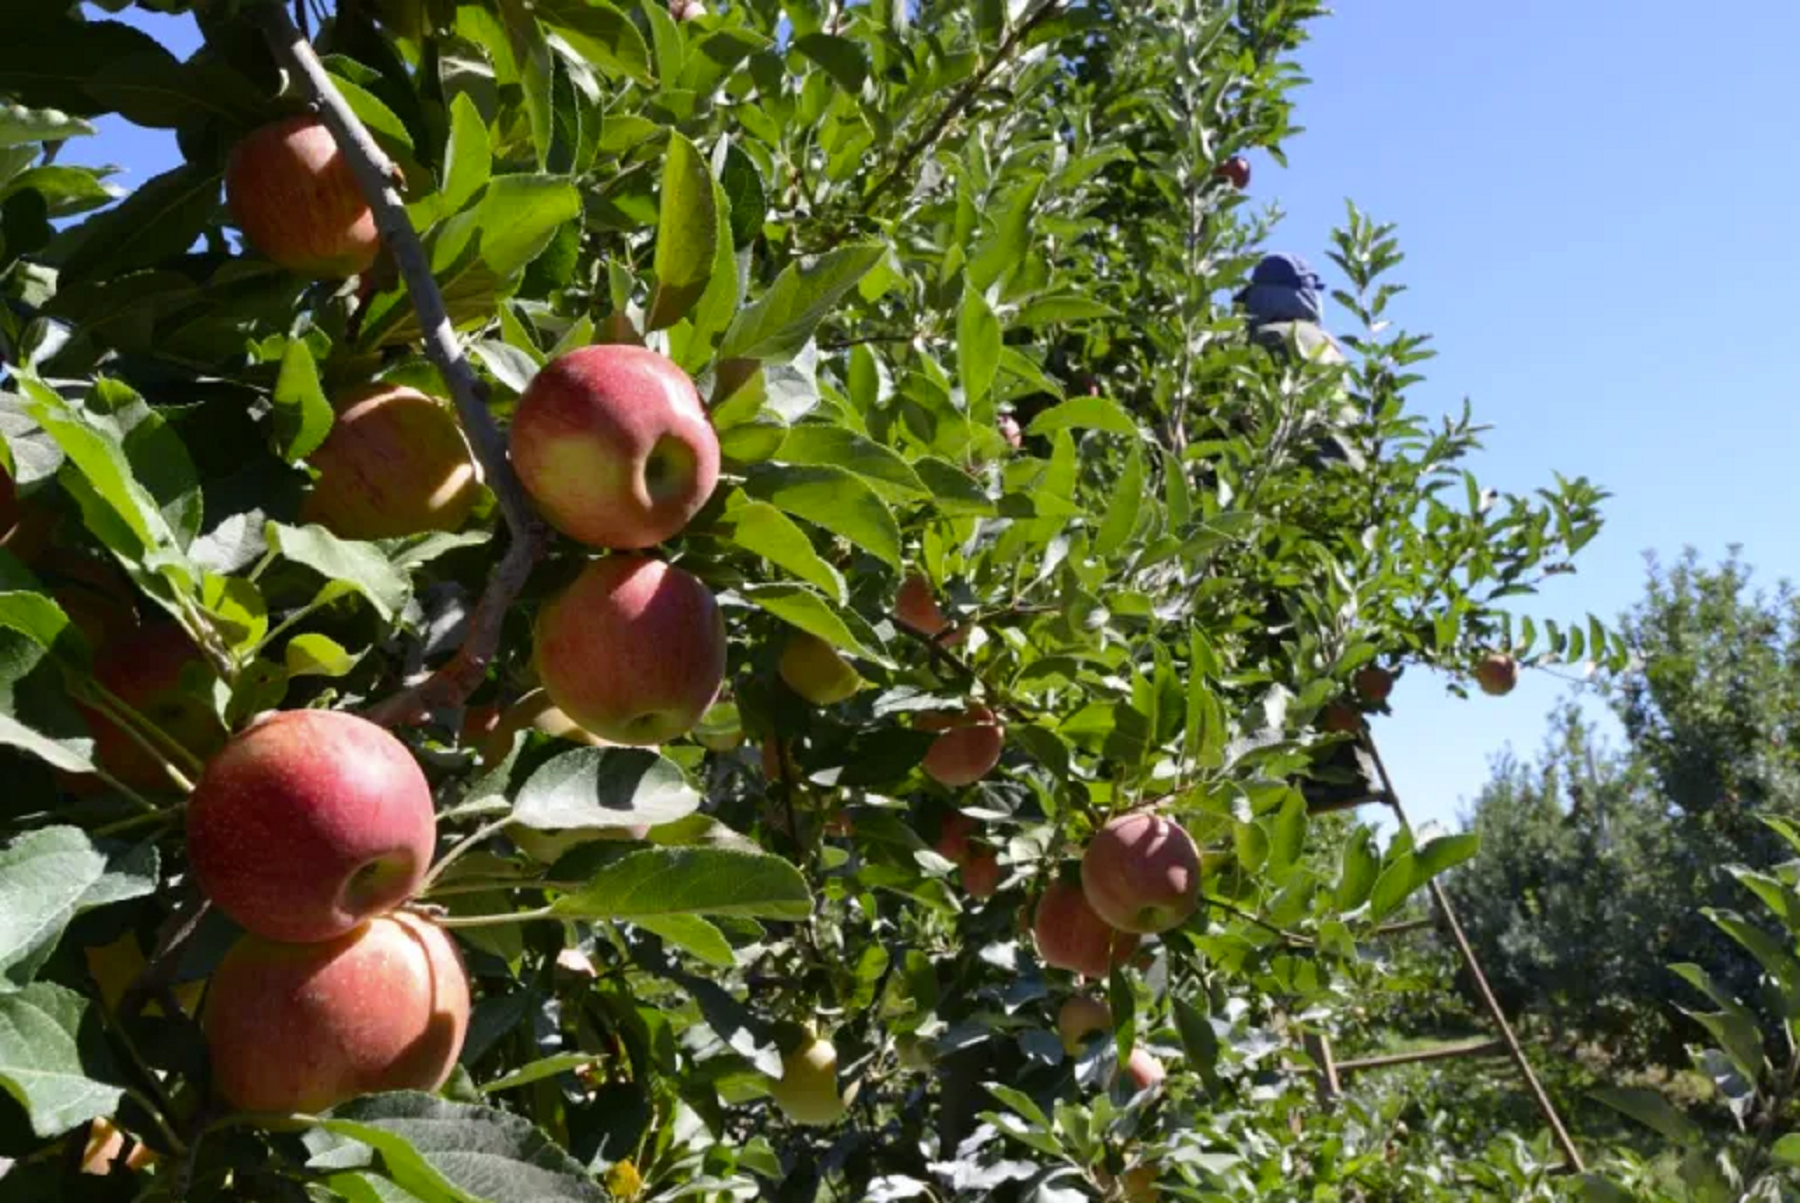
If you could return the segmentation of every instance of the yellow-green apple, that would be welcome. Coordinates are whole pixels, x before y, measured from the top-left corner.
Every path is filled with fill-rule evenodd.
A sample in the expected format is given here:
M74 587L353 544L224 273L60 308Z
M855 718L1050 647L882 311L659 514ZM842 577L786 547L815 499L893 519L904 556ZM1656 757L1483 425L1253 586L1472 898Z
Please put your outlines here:
M433 1091L446 1080L462 1047L470 1011L469 983L463 961L450 935L429 921L408 911L379 916L329 941L301 944L279 943L248 934L231 947L212 976L203 1017L216 1089L234 1109L252 1112L318 1112L364 1093L401 1090Z
M588 545L619 550L645 549L678 534L713 493L719 471L718 439L691 379L673 361L645 347L606 343L576 349L547 364L531 381L517 406L511 429L511 456L520 479L546 518L561 531Z
M1096 913L1078 884L1061 880L1051 883L1040 898L1034 913L1033 935L1041 957L1047 965L1072 971L1090 979L1105 979L1113 966L1126 962L1138 948L1138 935L1118 931L1109 925Z
M990 898L997 890L1004 872L995 852L988 848L977 847L972 849L967 860L960 866L959 875L965 892L972 898L979 900Z
M1512 657L1502 653L1488 653L1478 665L1475 674L1479 686L1484 693L1493 696L1503 696L1511 692L1518 680L1518 662Z
M233 149L225 173L226 199L231 212L249 244L282 267L310 278L340 278L365 272L374 262L381 245L375 219L347 161L326 126L314 115L300 115L264 126L245 137Z
M1165 1068L1159 1060L1140 1045L1134 1047L1121 1068L1123 1075L1129 1082L1134 1092L1146 1090L1160 1083L1165 1075Z
M933 848L936 852L960 867L967 862L971 854L971 838L979 828L976 821L961 812L952 811L944 817L940 826L939 834Z
M826 640L809 632L795 631L784 647L778 663L779 676L793 691L809 702L821 706L835 704L851 696L863 687L864 681L849 662Z
M205 696L183 689L185 675L197 688L212 680L212 672L184 630L173 622L158 622L102 646L96 654L93 672L97 683L193 754L204 759L224 745L228 733L221 719ZM95 760L110 776L138 791L169 790L172 784L160 759L145 749L130 733L97 711L83 707L94 741Z
M770 1095L783 1112L796 1123L812 1126L827 1126L839 1122L847 1111L836 1079L838 1055L832 1042L818 1035L810 1027L804 1029L800 1042L783 1056L783 1075L770 1083Z
M1136 812L1113 819L1094 835L1084 853L1081 870L1082 885L1088 901L1102 920L1122 932L1159 933L1172 929L1187 919L1197 907L1201 876L1199 854L1193 840L1179 824L1169 818L1147 812Z
M1368 665L1357 671L1353 678L1353 685L1358 695L1366 702L1372 705L1379 705L1385 702L1392 690L1394 678L1391 672L1377 665Z
M573 583L541 609L535 627L534 658L538 675L551 701L581 728L615 744L642 746L665 743L690 730L714 701L723 683L727 652L726 628L716 598L696 576L661 561L639 556L613 555L589 564Z
M1111 1010L1104 1002L1089 995L1074 995L1065 1001L1059 1009L1057 1017L1057 1030L1065 1052L1073 1054L1079 1050L1090 1035L1109 1030L1112 1024Z
M998 764L1004 743L1004 728L992 711L977 704L956 715L934 712L923 713L915 723L920 729L940 732L925 755L922 767L926 774L943 785L954 787L970 785L984 778Z
M358 716L325 710L290 710L267 715L231 740L207 765L190 800L187 814L188 856L199 886L222 912L249 931L267 939L303 943L334 939L410 897L425 873L435 850L436 826L430 786L405 745L382 728Z
M704 713L694 730L694 737L701 745L714 752L721 753L732 752L744 742L744 732L740 713L736 703L722 700L717 702Z
M325 440L307 459L319 475L302 505L302 520L322 525L341 538L359 540L394 538L427 532L456 530L465 522L479 495L475 466L457 418L445 404L412 388L377 383L360 388L338 399L336 420Z
M930 581L921 573L912 573L907 576L897 593L895 609L896 620L905 626L926 636L941 646L954 646L966 639L967 629L954 628L939 606Z

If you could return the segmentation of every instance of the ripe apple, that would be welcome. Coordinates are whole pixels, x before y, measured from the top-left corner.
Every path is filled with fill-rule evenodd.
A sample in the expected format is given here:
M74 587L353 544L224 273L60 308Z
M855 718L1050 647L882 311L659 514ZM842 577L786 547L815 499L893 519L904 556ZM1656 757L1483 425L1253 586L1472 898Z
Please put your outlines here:
M379 726L351 714L321 710L291 710L268 715L237 736L209 762L191 798L187 814L188 854L197 880L211 901L243 928L267 939L301 943L331 940L403 901L417 888L435 851L436 829L431 788L405 745Z
M959 867L967 863L971 855L971 837L979 829L976 821L960 812L952 812L946 815L942 822L934 850Z
M198 686L211 680L212 672L184 630L172 622L158 622L100 647L94 659L94 680L193 754L204 759L224 745L228 732L216 711L203 695L182 689L184 673ZM140 792L167 791L173 786L160 761L121 727L94 710L82 707L94 740L94 755L98 764L115 779Z
M1215 175L1229 182L1234 189L1241 190L1248 186L1251 176L1251 166L1246 158L1235 155L1229 158L1215 170Z
M302 506L302 521L318 523L340 537L355 540L395 538L432 531L455 531L465 522L479 495L475 466L457 419L448 406L414 389L374 383L338 399L336 421L327 437L308 459L319 474Z
M1368 665L1355 672L1353 679L1353 685L1358 696L1371 705L1379 705L1385 702L1391 693L1395 679L1390 671L1376 665Z
M1172 819L1142 811L1114 818L1094 835L1083 856L1081 875L1086 898L1103 921L1124 932L1161 933L1183 923L1197 908L1201 874L1198 851L1190 835Z
M228 207L249 244L282 267L310 278L340 278L368 271L381 248L375 219L344 156L326 126L314 115L300 115L261 127L241 140L233 150L224 176Z
M928 578L919 573L911 573L903 582L896 596L895 617L898 622L930 638L941 646L956 646L967 637L967 629L955 629L940 608Z
M1088 1037L1095 1033L1110 1030L1112 1023L1111 1009L1103 1002L1089 995L1075 995L1066 1000L1058 1011L1057 1030L1065 1052L1072 1055L1078 1052Z
M925 773L943 785L954 788L970 785L984 778L998 764L1004 743L1004 727L992 711L977 704L954 716L932 711L921 715L916 724L922 729L941 732L926 753L922 766Z
M546 365L530 382L518 405L511 428L511 455L521 481L550 522L569 536L594 546L620 550L645 549L678 534L712 495L719 470L719 442L691 379L673 361L644 347L604 343L574 350Z
M232 1107L251 1112L317 1112L367 1092L436 1089L447 1079L462 1047L470 1012L469 982L463 961L450 935L426 919L404 911L374 918L330 941L301 944L277 943L250 934L233 945L214 972L203 1017L217 1090Z
M973 899L982 900L992 897L997 890L1003 875L1003 870L994 851L986 848L974 848L959 870L960 879L966 893Z
M534 657L537 672L551 700L578 726L612 743L641 746L665 743L691 729L713 702L723 684L727 652L725 623L714 596L696 576L660 561L633 555L615 555L590 563L567 589L543 607L536 621Z
M797 631L788 640L778 661L778 671L781 678L794 692L815 705L826 706L845 700L863 688L864 681L849 662L843 658L829 642L814 634Z
M1134 1092L1144 1091L1160 1083L1165 1075L1165 1068L1159 1060L1140 1045L1134 1047L1121 1068L1124 1075L1131 1085Z
M1327 706L1323 712L1322 725L1324 730L1331 733L1354 733L1364 729L1365 721L1357 709L1347 703L1337 702Z
M771 1081L770 1095L783 1112L795 1123L812 1126L829 1126L841 1121L847 1109L838 1087L836 1075L838 1056L833 1044L807 1027L798 1046L783 1055L783 1077Z
M1475 674L1479 686L1484 693L1493 696L1503 696L1511 692L1517 683L1519 671L1518 662L1512 657L1502 653L1488 653L1478 665Z
M1021 449L1023 444L1023 435L1021 427L1015 417L1010 414L1001 414L997 420L997 427L1001 435L1009 447L1015 450Z
M1111 927L1094 911L1081 887L1071 882L1058 881L1051 884L1040 898L1034 913L1033 935L1040 954L1047 965L1072 971L1090 979L1105 979L1113 966L1127 961L1138 947L1139 938L1134 934L1120 932Z

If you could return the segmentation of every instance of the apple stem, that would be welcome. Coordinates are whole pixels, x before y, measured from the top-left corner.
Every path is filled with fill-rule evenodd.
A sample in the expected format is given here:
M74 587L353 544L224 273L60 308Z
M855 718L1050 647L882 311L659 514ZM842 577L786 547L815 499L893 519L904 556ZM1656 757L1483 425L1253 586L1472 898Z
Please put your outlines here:
M97 837L104 837L150 825L175 821L183 814L186 808L185 802L165 808L158 808L145 801L145 806L150 808L147 812L95 828L91 834ZM129 792L126 787L114 783L116 787Z
M553 907L547 906L535 910L471 916L436 916L431 920L436 926L444 928L473 928L501 926L558 917Z
M448 868L457 860L480 843L496 834L513 821L509 810L507 814L484 825L451 847L428 872L416 893L422 895L428 892Z
M261 3L250 8L278 62L296 79L334 138L371 209L383 241L395 259L424 336L424 351L449 387L463 427L511 536L511 542L470 617L464 642L452 658L425 681L370 708L364 716L385 726L405 724L459 705L480 682L498 648L503 620L543 551L546 536L508 459L507 444L486 406L486 388L460 344L421 243L396 186L400 174L335 87L310 42L281 3Z

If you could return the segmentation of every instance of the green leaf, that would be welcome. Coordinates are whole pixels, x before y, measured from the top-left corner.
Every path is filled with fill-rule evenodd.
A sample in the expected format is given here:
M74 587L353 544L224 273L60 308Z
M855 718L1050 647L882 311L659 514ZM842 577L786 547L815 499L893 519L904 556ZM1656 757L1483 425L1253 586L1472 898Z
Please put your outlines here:
M571 1052L556 1054L530 1062L478 1088L482 1094L497 1093L558 1075L593 1063L603 1055L596 1053Z
M912 468L930 492L939 511L947 515L995 516L998 512L996 504L979 483L949 461L934 457L925 457L912 464Z
M284 350L272 398L278 445L282 456L290 462L297 462L312 454L325 440L334 423L334 412L322 389L313 357L306 341L300 338L289 339Z
M1676 1144L1692 1146L1701 1143L1703 1135L1699 1126L1656 1091L1644 1088L1602 1087L1589 1092L1592 1097L1656 1132Z
M841 88L853 96L860 94L870 71L869 59L860 44L848 38L814 31L794 39L793 47L825 70Z
M266 528L266 539L271 550L318 573L328 582L327 588L358 593L366 599L384 621L391 621L405 605L411 593L410 580L396 569L374 544L341 540L323 527L315 524L297 528L270 521Z
M50 954L68 923L85 910L152 893L157 885L158 857L153 844L122 851L102 848L77 827L47 827L22 835L0 851L0 985L22 986Z
M551 910L560 917L633 921L667 915L704 914L797 921L806 919L812 912L812 899L803 878L790 862L774 855L741 853L717 848L653 848L629 854L609 864L577 890L557 899Z
M697 810L702 799L676 764L656 753L640 748L583 747L558 755L531 774L513 805L512 820L538 830L563 830L588 827L654 826L682 819Z
M355 115L388 151L399 147L410 152L413 148L412 138L404 123L383 101L354 81L333 70L331 77L333 83Z
M71 469L86 483L90 491L80 499L87 527L111 549L132 562L140 562L152 549L173 547L174 538L155 500L134 476L122 442L63 401L54 391L31 377L22 377L27 410L66 455L65 482Z
M819 636L835 646L862 658L886 664L886 658L874 649L878 644L873 633L851 611L837 611L822 597L801 585L777 582L742 587L740 591L745 599L800 629ZM855 631L850 624L853 620L856 624Z
M657 330L672 325L686 315L703 293L714 269L717 246L719 215L716 208L714 180L702 155L683 134L670 130L665 154L654 264L656 285L648 311L646 330Z
M489 181L476 212L481 236L480 253L483 263L499 277L506 278L528 266L550 243L560 226L581 214L581 195L569 180L551 175L518 174L500 176Z
M1071 399L1038 414L1030 424L1029 433L1033 435L1047 435L1065 429L1092 429L1135 437L1141 435L1137 425L1117 402L1102 396L1083 396Z
M1353 911L1369 899L1379 873L1379 861L1374 848L1374 837L1369 828L1358 826L1344 843L1340 857L1339 877L1334 888L1334 908L1340 912Z
M0 1086L22 1106L34 1134L42 1138L58 1136L91 1119L113 1115L123 1098L123 1089L94 1079L83 1066L82 1031L90 1006L82 996L57 984L34 983L14 994L0 994Z
M762 361L786 362L810 340L816 327L840 300L887 252L883 244L865 243L837 248L813 259L787 266L764 295L741 310L726 332L720 350L720 359L744 358Z
M929 492L916 471L895 451L844 427L811 422L792 427L774 457L789 464L843 468L877 484L907 494L921 494Z
M92 135L98 132L94 124L55 109L35 109L11 102L0 102L0 147L10 147L45 141L60 141L71 137Z
M0 745L16 748L33 755L61 771L83 775L97 770L92 758L92 741L87 739L54 739L31 729L9 715L0 711Z
M320 1122L323 1133L309 1134L313 1168L336 1168L349 1150L324 1134L368 1145L380 1153L385 1173L404 1189L423 1199L475 1203L603 1203L606 1196L579 1164L524 1117L487 1107L453 1102L424 1094L408 1092L367 1096L338 1107Z
M968 279L977 290L985 290L1026 258L1032 212L1044 183L1044 176L1035 174L1024 186L1015 188L1004 200L993 222L994 233L973 251L968 267Z
M853 545L880 558L898 570L900 566L900 527L885 503L867 483L844 469L819 466L760 465L751 472L744 485L747 495L770 503L780 510L812 522L850 541Z
M966 288L958 318L958 350L959 372L964 392L966 408L973 413L988 398L998 371L1002 342L999 322L981 294L973 288Z
M1279 874L1298 862L1303 851L1307 824L1307 812L1304 798L1300 790L1289 790L1285 801L1270 823L1270 862L1274 871Z
M1415 857L1410 850L1388 862L1376 880L1370 899L1370 917L1376 921L1384 918L1398 908L1411 894L1417 885Z
M335 678L347 675L361 659L361 655L353 655L334 640L322 634L306 633L293 637L285 647L284 660L289 677L317 676Z
M843 605L846 600L845 584L841 574L817 554L808 535L781 511L766 503L745 501L740 493L734 495L719 524L720 537L738 545L819 588L836 604Z
M451 103L451 121L445 156L442 187L437 197L441 216L449 216L460 212L489 182L492 166L492 154L487 127L473 101L466 93L457 93Z
M1133 440L1125 468L1114 485L1104 519L1095 535L1092 550L1096 558L1105 559L1124 547L1135 529L1144 495L1146 472L1141 443Z
M1447 870L1474 857L1479 849L1479 836L1471 832L1438 836L1414 852L1414 888L1421 886Z
M732 969L736 963L735 953L728 941L716 925L697 915L642 916L633 921L640 927L681 948L700 959L719 968Z
M650 79L650 52L641 32L620 10L600 0L537 0L535 10L540 20L554 27L585 60L612 75L648 83Z
M65 649L76 652L77 662L85 663L87 656L76 649L85 649L85 640L81 640L79 629L71 630L69 620L57 602L47 594L30 591L0 592L0 627L17 631L45 650L55 649L60 640Z
M728 203L730 237L736 247L750 249L761 234L767 208L766 187L761 170L754 159L735 142L724 143L723 162L719 172L719 184Z
M1032 327L1063 322L1073 322L1118 317L1117 312L1109 306L1082 296L1071 294L1060 294L1035 298L1024 305L1008 324L1014 327Z
M117 206L96 214L62 235L51 255L61 263L60 287L66 288L77 282L121 275L133 269L151 266L183 254L203 232L217 209L222 172L205 164L188 163L148 180Z
M1781 1137L1771 1146L1770 1153L1776 1160L1791 1166L1800 1166L1800 1133L1790 1133Z

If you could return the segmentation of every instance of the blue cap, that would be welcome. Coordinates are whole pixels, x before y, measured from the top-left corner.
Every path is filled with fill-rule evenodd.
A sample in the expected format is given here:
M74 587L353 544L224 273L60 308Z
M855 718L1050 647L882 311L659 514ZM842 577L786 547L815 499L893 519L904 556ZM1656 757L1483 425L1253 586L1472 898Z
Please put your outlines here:
M1321 291L1325 284L1300 255L1276 253L1264 256L1251 273L1249 285L1234 297L1243 305L1255 325L1287 321L1322 322Z
M1304 258L1296 254L1274 253L1263 257L1253 270L1250 277L1251 284L1317 290L1323 287L1323 279L1312 270Z

